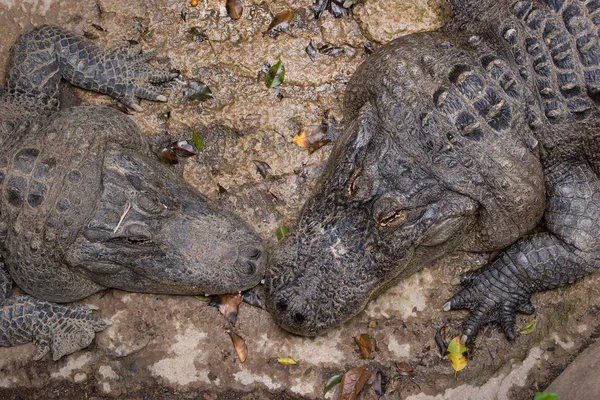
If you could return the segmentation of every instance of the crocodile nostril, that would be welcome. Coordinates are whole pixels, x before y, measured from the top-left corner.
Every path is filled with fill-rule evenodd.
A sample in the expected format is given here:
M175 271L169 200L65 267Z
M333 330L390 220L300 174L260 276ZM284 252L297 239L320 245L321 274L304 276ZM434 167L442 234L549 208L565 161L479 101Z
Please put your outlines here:
M259 249L255 248L254 248L249 251L248 256L249 258L254 260L259 258L261 256L261 252Z
M280 300L276 303L276 308L280 311L286 311L288 307L288 304L286 300L284 299Z
M299 324L302 324L305 320L306 319L304 315L301 313L295 313L293 316L294 321Z
M253 274L256 270L255 264L249 261L245 261L247 262L242 263L242 272L249 275Z

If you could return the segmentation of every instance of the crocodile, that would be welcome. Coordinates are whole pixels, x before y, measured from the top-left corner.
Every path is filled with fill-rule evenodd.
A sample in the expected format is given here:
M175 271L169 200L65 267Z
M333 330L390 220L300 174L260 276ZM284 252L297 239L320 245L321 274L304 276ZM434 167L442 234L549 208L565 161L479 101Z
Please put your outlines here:
M371 299L391 285L432 264L434 260L457 251L500 252L486 267L457 276L456 281L464 286L442 306L443 310L467 309L471 312L462 325L462 341L471 341L483 325L498 324L509 340L514 338L516 313L534 313L531 297L535 293L561 287L598 270L600 266L600 41L600 1L594 0L456 0L451 2L450 22L440 30L402 36L381 47L360 66L349 81L344 98L344 130L334 147L313 196L305 202L293 229L271 254L266 276L267 305L275 321L287 331L312 337L357 315Z
M240 218L217 207L193 188L171 167L162 163L152 152L145 136L127 115L111 107L86 105L60 109L59 84L63 79L78 87L110 95L133 110L141 110L138 98L159 101L168 100L154 84L171 80L179 74L153 67L147 63L156 53L142 53L139 44L127 44L113 51L105 51L86 38L53 25L42 25L20 36L11 49L7 65L5 87L0 92L0 346L12 346L34 341L37 361L50 352L54 360L89 346L97 332L104 329L110 321L92 313L93 307L85 305L68 306L57 304L76 301L109 287L128 291L170 294L214 294L235 292L253 287L262 279L266 265L266 254L261 238ZM13 281L26 294L9 296Z

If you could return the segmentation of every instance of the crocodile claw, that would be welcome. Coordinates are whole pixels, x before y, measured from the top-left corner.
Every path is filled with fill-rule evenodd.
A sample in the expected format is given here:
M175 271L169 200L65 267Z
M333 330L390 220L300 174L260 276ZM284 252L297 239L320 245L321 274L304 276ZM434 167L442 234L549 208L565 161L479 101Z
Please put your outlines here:
M472 340L483 326L490 323L498 323L509 340L514 340L515 334L516 313L532 314L535 310L529 299L529 295L518 282L502 274L500 274L491 266L478 273L468 272L457 279L464 287L451 298L443 307L444 312L456 309L467 309L472 312L463 325L463 343Z

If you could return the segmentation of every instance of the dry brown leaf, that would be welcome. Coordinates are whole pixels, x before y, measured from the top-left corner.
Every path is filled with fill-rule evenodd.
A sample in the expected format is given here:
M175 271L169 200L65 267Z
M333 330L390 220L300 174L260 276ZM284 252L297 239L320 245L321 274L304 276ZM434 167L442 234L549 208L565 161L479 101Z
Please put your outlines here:
M265 33L273 38L277 38L280 33L288 29L296 14L294 10L276 15L273 19L266 32Z
M244 363L247 357L248 353L247 345L246 344L243 338L235 333L230 331L226 331L230 336L235 350L237 355L241 362L242 363Z
M357 396L360 392L370 377L370 373L366 370L360 367L355 367L345 373L342 378L341 383L341 392L339 400L356 400Z
M236 20L241 18L243 11L243 5L241 1L242 0L227 0L226 6L226 10L229 17Z
M301 147L305 148L310 146L314 143L319 141L323 139L325 130L322 125L311 125L302 127L300 131L295 135L292 142Z
M325 145L331 143L331 140L327 139L323 139L316 142L312 143L308 149L308 153L311 154Z
M405 363L400 363L396 362L395 365L399 373L399 375L404 376L408 376L412 375L413 371L413 368L409 365Z
M214 297L209 304L209 306L217 307L221 313L232 326L236 326L235 325L237 318L239 306L243 298L241 294L223 294Z
M371 337L367 334L362 334L354 337L354 339L359 348L361 354L363 358L372 358L372 353L376 348L376 343L375 339Z

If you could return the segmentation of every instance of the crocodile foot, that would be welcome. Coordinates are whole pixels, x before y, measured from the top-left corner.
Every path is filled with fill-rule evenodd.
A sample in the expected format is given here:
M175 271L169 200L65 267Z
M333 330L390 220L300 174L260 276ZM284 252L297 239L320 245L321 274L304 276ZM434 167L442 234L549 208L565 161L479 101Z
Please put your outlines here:
M444 312L456 309L468 309L472 312L463 325L463 335L461 341L465 343L473 339L481 327L492 322L499 323L506 336L510 341L515 339L515 328L516 312L529 315L534 313L535 309L530 300L530 293L524 284L515 278L513 274L507 273L505 269L496 268L492 265L477 271L470 271L462 275L453 282L461 284L465 287L455 294L443 307Z
M63 356L73 353L90 345L96 333L101 331L113 322L102 318L92 313L96 306L80 305L68 307L45 301L26 295L9 297L0 310L0 346L12 346L33 341L36 346L36 353L33 359L40 360L51 350L53 360L58 360Z

